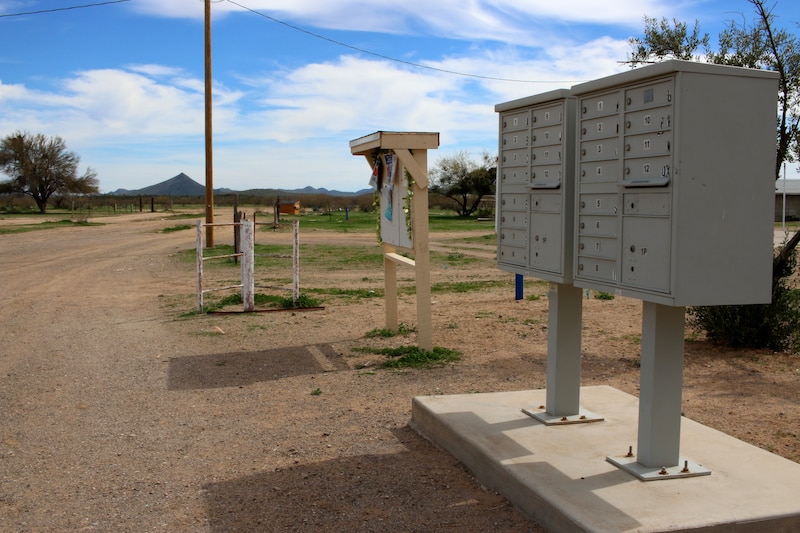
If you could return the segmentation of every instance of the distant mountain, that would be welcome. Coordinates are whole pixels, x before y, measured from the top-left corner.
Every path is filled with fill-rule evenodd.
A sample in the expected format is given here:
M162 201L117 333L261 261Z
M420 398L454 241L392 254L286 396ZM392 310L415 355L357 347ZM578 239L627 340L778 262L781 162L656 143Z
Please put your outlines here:
M119 189L108 194L112 195L159 196L205 196L205 186L200 184L193 180L187 174L181 173L176 176L160 183L136 190Z
M160 183L136 190L118 189L107 194L113 196L170 196L174 197L185 196L205 196L205 186L195 181L183 172L176 176ZM301 189L252 189L241 191L237 191L227 188L215 189L215 194L238 194L258 196L273 196L277 195L296 196L317 195L340 196L358 196L372 192L372 189L364 189L354 192L345 192L307 186Z

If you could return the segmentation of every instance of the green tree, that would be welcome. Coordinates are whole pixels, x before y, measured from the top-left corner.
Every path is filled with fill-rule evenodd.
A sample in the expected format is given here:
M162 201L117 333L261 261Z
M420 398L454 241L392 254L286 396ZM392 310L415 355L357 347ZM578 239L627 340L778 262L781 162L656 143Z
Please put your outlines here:
M73 152L68 151L64 140L60 136L48 137L42 134L33 135L19 131L5 137L0 143L0 170L11 178L0 183L0 193L19 193L32 197L41 213L46 213L48 200L55 194L87 194L99 192L98 183L95 172L89 167L81 177L77 174L80 157Z
M718 51L708 50L709 39L707 34L701 37L698 22L690 34L685 23L645 17L645 29L643 38L630 38L633 51L628 60L630 66L667 59L701 59L696 54L701 45L705 48L705 59L710 63L776 71L779 75L779 85L776 127L776 166L770 174L753 178L766 180L765 186L774 187L775 180L779 179L783 163L797 161L800 157L800 43L794 35L777 27L774 15L765 5L764 0L748 0L756 14L756 21L750 25L743 15L741 23L732 20L720 34ZM796 249L800 240L800 231L796 233L779 248L773 258L772 303L767 305L754 305L707 307L697 307L689 310L690 323L706 331L710 338L736 346L769 347L774 349L797 348L800 344L800 298L797 291L789 286L788 279L796 269Z
M455 205L455 210L459 216L468 216L473 214L479 207L484 196L494 194L496 178L496 158L491 156L487 153L483 153L481 162L473 161L467 152L462 151L454 155L440 158L432 168L430 174L430 190L452 200Z
M708 34L700 34L699 22L695 21L693 29L689 33L687 24L674 19L671 24L665 17L660 20L645 15L644 20L645 26L643 38L634 37L630 38L629 42L633 50L627 62L633 66L644 63L652 63L668 59L696 60L700 57L695 55L701 45L707 50L710 39Z

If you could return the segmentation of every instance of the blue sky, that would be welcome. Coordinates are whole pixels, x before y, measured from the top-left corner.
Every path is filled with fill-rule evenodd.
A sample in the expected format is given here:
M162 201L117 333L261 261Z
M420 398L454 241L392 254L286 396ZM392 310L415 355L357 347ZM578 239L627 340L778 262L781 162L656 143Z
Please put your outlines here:
M628 37L642 35L644 15L698 23L713 39L729 20L754 22L754 11L746 0L669 1L655 0L252 0L215 0L212 9L214 101L214 186L235 189L320 187L349 191L367 188L370 170L363 158L351 156L348 141L376 131L440 131L441 147L429 154L429 163L463 150L478 158L483 151L497 152L497 103L572 85L625 70L623 62L631 50ZM61 136L81 158L81 174L88 165L97 171L102 192L145 187L184 172L202 184L205 179L204 139L203 0L129 0L100 6L15 16L4 15L93 4L104 0L3 0L0 4L0 138L18 130ZM798 32L800 1L776 0L777 26Z

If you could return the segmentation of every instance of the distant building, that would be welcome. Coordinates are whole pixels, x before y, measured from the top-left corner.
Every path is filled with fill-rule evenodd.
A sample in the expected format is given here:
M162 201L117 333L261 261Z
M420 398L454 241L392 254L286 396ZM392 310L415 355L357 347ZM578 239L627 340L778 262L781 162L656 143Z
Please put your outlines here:
M279 201L279 214L300 215L300 201Z
M784 189L785 191L785 213L787 221L795 221L800 220L800 179L794 179L786 180L780 179L775 182L775 221L780 223L783 219L784 207Z

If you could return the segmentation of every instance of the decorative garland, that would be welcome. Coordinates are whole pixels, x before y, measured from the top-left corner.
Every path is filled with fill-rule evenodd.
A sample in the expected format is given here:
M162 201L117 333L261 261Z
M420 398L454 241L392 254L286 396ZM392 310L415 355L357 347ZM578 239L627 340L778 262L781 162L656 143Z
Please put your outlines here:
M407 181L407 195L405 198L405 204L403 210L405 215L408 237L413 243L413 223L410 215L414 190L415 180L408 171L404 168L405 177Z

